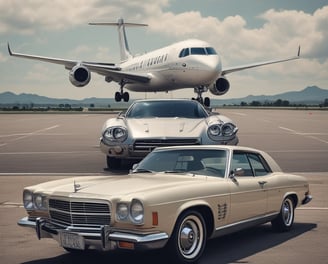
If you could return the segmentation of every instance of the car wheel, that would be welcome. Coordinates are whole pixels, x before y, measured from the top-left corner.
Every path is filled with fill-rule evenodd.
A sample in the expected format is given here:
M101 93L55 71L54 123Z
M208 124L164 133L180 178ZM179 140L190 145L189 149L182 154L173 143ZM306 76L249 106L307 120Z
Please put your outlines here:
M120 168L121 164L121 159L119 159L112 157L107 156L106 160L107 164L107 167L110 169L116 169Z
M294 212L295 208L293 199L290 197L286 197L283 201L279 215L271 222L272 224L273 229L280 232L289 231L291 228L293 224L294 220Z
M184 263L193 263L197 261L201 256L204 250L206 243L206 237L207 237L205 224L204 219L201 214L195 211L187 211L181 215L178 219L168 245L168 248L171 254L169 255L176 258Z

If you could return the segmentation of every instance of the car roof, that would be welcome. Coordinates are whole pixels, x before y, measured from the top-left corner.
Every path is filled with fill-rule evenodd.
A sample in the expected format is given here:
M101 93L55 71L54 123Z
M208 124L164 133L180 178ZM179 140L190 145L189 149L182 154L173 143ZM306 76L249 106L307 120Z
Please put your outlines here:
M267 162L272 170L275 172L280 172L282 171L280 167L272 157L267 153L261 150L249 147L242 146L228 145L193 145L189 146L180 146L160 147L157 148L153 151L172 150L198 150L211 149L231 151L241 151L257 153L261 155Z

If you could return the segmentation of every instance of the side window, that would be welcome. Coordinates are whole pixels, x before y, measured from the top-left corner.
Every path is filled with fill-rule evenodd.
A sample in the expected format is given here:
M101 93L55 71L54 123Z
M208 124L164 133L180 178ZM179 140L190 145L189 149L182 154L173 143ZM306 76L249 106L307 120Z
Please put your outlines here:
M248 157L252 167L255 174L255 176L263 176L271 172L269 168L261 156L254 154L249 154Z
M247 156L247 153L242 153L234 152L233 155L231 166L231 171L235 170L235 169L239 168L243 169L244 173L242 176L253 176L253 172Z

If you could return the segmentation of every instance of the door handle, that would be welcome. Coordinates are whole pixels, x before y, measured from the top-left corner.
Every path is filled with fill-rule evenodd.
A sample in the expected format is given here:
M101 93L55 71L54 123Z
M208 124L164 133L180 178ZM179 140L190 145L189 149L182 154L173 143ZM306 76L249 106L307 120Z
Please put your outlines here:
M267 183L267 181L260 181L258 182L263 188L263 185Z

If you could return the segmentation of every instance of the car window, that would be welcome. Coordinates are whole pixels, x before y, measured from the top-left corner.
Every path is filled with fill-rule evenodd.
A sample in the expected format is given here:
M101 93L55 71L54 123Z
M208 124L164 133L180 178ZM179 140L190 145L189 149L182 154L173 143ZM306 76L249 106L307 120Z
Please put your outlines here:
M233 157L231 163L231 171L233 171L237 169L241 169L244 171L242 175L239 176L253 176L253 174L251 166L248 160L247 155L246 153L239 153L234 152L233 155Z
M141 161L136 170L144 171L163 172L174 172L191 173L210 176L219 177L224 177L226 168L227 155L225 150L197 150L191 149L193 150L176 150L154 151Z
M172 118L176 117L183 118L205 118L209 115L202 106L198 103L194 101L177 101L171 100L173 101L148 101L138 102L132 105L127 112L126 117L131 118Z
M252 154L248 154L248 157L254 172L255 176L262 176L267 174L271 171L270 170L267 165L264 161L264 160L260 155Z
M269 167L261 155L253 153L242 152L238 152L238 151L233 153L233 157L231 163L231 171L241 168L243 171L242 175L238 175L241 176L262 176L267 174L271 172L270 168Z

